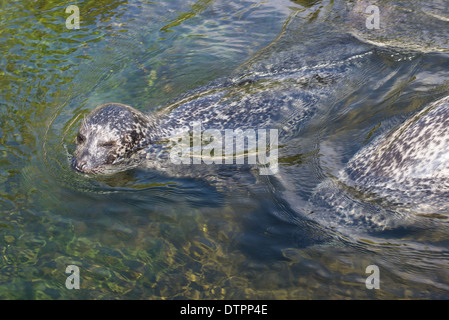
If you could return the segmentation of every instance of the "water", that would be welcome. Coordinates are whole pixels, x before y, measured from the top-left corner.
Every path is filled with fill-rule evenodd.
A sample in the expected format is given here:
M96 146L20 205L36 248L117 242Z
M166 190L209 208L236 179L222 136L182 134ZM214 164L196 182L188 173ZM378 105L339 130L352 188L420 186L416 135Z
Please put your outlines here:
M79 1L81 29L70 30L65 27L67 3L48 1L13 1L0 5L0 106L0 299L237 299L449 298L449 284L446 221L441 219L439 230L426 229L414 234L401 230L379 237L337 232L304 216L322 213L323 207L308 201L319 184L338 173L356 152L430 102L448 93L449 50L447 32L449 13L446 2L378 1L382 28L376 33L365 28L365 1L226 1L214 0L182 1ZM248 80L262 77L265 81L231 92L231 97L260 97L259 92L304 94L304 100L292 114L299 116L306 109L306 121L284 123L289 141L280 150L280 171L282 178L230 174L223 189L206 180L167 176L140 168L106 177L84 177L70 170L68 156L74 149L74 138L82 118L97 105L112 101L128 104L148 113L159 109L192 90L222 78ZM366 267L374 264L380 268L380 290L369 290L365 287ZM80 290L68 290L65 286L67 265L80 267Z

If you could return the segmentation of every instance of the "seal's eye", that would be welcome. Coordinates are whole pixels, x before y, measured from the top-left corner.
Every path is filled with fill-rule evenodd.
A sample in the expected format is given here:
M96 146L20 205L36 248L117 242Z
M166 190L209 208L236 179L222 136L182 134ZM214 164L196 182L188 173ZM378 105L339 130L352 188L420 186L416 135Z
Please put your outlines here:
M80 144L84 143L85 139L85 137L79 133L78 134L76 138L77 143Z
M98 146L103 147L109 148L115 146L116 144L116 142L114 141L105 141L107 142L102 142L98 144Z

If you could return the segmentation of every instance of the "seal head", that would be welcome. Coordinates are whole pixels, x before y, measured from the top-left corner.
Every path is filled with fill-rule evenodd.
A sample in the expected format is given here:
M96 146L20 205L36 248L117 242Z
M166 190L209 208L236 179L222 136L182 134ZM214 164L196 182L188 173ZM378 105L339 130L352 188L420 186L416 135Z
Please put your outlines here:
M73 155L71 165L73 169L79 172L90 174L99 174L117 170L120 165L129 165L129 158L151 142L148 139L152 126L152 122L150 118L139 111L127 105L116 103L109 103L100 106L93 110L83 121L76 138L76 149Z

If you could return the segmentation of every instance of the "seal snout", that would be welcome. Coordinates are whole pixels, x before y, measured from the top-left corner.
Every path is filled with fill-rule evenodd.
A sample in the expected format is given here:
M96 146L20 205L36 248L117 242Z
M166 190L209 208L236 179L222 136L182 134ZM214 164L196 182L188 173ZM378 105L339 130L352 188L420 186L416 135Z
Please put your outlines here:
M71 164L72 169L73 169L78 172L83 173L88 173L87 167L87 161L83 160L80 161L75 158L73 158Z

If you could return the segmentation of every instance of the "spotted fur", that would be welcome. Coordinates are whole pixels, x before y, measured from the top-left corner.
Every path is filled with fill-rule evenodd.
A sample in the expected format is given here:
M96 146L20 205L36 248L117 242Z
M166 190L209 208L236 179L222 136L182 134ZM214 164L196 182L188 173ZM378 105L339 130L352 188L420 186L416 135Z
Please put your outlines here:
M449 216L449 150L449 95L431 104L396 129L378 138L371 144L357 153L340 173L337 182L328 179L318 187L312 199L316 203L323 202L332 208L324 213L314 217L321 222L340 229L348 228L353 229L360 228L373 231L387 230L414 224L418 217L436 217L441 218Z
M131 107L123 104L115 103L108 103L100 106L93 110L83 122L79 130L77 137L77 147L74 153L72 161L72 168L80 172L93 174L98 173L104 173L113 169L123 163L134 153L136 153L151 142L151 132L154 125L154 121L150 117Z
M449 97L445 97L427 107L421 112L407 121L399 128L372 146L357 154L347 167L342 175L342 179L349 185L356 186L362 186L370 192L385 198L394 203L400 203L402 207L419 214L440 213L449 214L449 204L446 199L449 193Z

